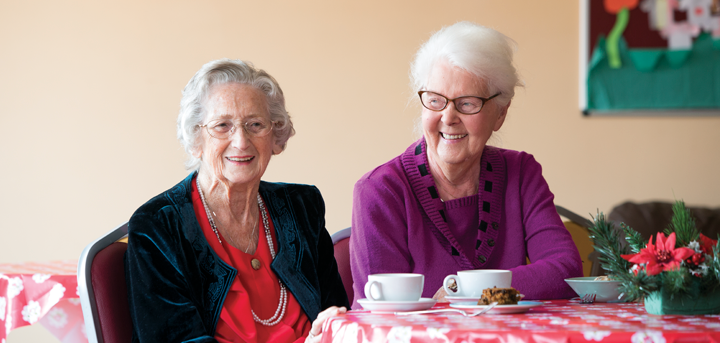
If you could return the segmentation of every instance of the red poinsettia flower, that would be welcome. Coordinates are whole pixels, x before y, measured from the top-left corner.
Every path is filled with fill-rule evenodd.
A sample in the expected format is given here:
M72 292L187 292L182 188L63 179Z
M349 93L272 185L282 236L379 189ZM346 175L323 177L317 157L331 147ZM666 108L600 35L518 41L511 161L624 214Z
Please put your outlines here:
M713 256L713 249L716 245L717 244L717 240L710 239L710 238L702 234L700 234L700 240L699 244L701 249L704 254L707 254Z
M685 247L675 248L676 238L674 231L667 239L663 232L658 232L656 240L656 245L652 245L652 237L650 238L646 248L635 254L625 255L621 255L624 259L637 264L646 263L646 271L648 275L655 275L664 271L668 271L677 269L682 261L694 254L693 250Z

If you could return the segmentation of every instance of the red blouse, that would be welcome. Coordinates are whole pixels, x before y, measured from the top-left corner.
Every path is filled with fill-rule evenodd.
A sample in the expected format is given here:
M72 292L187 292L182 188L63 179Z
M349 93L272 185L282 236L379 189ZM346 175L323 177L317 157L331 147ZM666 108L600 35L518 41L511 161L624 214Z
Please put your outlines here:
M220 235L223 244L220 244L210 225L195 182L193 182L192 199L196 217L210 246L221 259L238 271L223 305L215 334L215 338L220 342L303 342L311 329L312 324L291 292L287 290L288 301L285 314L280 322L273 326L265 326L254 321L251 311L251 307L260 319L270 319L277 310L280 297L280 288L277 277L270 267L272 257L268 246L261 213L259 223L259 241L255 254L248 254L233 247ZM273 224L270 219L269 223L271 235L276 252L278 246ZM251 259L258 259L261 265L257 271L251 267Z

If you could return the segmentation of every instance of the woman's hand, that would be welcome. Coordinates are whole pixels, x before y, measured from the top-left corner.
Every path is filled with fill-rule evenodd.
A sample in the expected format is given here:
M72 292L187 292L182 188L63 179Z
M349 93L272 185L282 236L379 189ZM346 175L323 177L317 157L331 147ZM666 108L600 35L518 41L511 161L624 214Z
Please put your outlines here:
M344 307L340 307L332 306L319 313L315 321L313 321L312 326L310 332L305 341L307 343L320 343L322 336L322 329L325 322L328 318L335 316L346 313L348 310Z
M437 300L439 302L447 302L446 298L447 294L443 287L439 287L441 288L433 295L433 299Z
M444 290L444 287L440 287L440 289L434 294L433 299L437 300L439 302L448 302L445 297L449 294ZM458 291L457 290L457 285L455 284L455 280L451 280L450 284L447 286L454 292Z

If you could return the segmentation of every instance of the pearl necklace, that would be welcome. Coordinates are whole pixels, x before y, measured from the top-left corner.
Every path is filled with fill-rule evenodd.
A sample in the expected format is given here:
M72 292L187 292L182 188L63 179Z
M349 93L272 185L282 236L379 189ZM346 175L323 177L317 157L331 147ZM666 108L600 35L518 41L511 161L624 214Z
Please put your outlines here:
M251 309L254 321L266 326L273 326L280 322L284 315L287 305L287 293L286 288L282 282L278 279L280 287L280 296L278 306L275 313L271 318L264 320L259 318L252 308ZM276 255L269 227L269 222L267 212L263 201L260 195L257 193L257 200L260 210L265 230L266 239L273 261ZM196 178L197 185L199 193L212 229L216 236L220 244L222 244L216 225L210 213L210 211L201 188L199 178Z

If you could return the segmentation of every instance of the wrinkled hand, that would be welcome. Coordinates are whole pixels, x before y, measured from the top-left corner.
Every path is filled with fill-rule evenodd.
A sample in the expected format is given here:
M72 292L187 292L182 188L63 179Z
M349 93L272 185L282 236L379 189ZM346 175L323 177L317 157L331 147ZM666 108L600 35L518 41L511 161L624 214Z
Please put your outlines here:
M439 302L448 302L445 297L448 295L442 286L433 296L433 299L437 300Z
M346 313L347 309L344 307L340 307L332 306L319 313L315 321L313 321L312 326L310 332L305 341L307 343L320 343L322 336L322 329L325 321L331 317Z
M440 287L440 289L434 294L433 299L437 300L439 302L448 302L445 297L448 295L446 291L445 292L444 287ZM456 285L454 280L451 280L449 287L452 291L456 292L457 290L457 285Z

